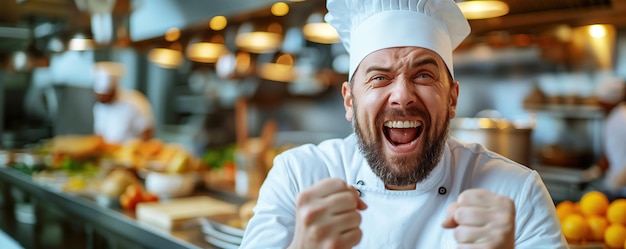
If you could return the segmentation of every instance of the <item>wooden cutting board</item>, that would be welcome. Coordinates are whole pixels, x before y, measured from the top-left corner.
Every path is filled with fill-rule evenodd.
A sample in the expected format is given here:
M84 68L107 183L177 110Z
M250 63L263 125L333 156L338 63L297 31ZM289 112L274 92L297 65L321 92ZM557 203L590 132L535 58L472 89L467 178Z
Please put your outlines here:
M196 218L222 214L232 214L238 212L238 205L207 196L195 196L193 197L187 197L158 202L154 202L138 203L136 210L136 214L137 220L161 228L171 230L179 228L189 223Z

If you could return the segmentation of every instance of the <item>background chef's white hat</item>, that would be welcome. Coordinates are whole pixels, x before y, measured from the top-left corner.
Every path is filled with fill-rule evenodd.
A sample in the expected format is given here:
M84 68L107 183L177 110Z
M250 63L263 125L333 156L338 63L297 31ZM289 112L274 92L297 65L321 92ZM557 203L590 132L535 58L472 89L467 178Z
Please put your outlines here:
M359 64L368 54L381 49L395 47L415 46L429 49L439 54L445 63L451 75L453 75L452 51L470 34L470 27L466 19L456 4L453 0L327 0L328 13L325 17L326 22L332 25L337 31L344 46L350 55L350 65L349 78L351 78Z
M119 63L106 61L107 62L98 62L94 64L93 72L94 78L93 90L97 93L108 93L114 88L117 83L117 79L122 78L125 72L123 64Z
M614 76L608 76L599 82L596 91L596 96L599 101L606 103L615 104L620 102L624 100L626 87L624 79Z

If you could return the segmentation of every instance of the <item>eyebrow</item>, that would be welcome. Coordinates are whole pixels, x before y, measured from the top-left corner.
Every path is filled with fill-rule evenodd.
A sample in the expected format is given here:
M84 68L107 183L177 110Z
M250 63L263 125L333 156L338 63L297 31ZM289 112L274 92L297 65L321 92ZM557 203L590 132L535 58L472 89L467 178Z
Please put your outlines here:
M411 68L415 68L428 64L432 64L436 66L438 66L438 64L436 60L435 59L431 57L427 57L427 58L420 59L416 61L411 64ZM373 65L375 66L368 67L365 72L366 74L369 73L373 71L381 71L388 72L392 70L388 67L381 66L377 66Z
M438 65L437 61L434 58L430 57L426 57L428 58L421 59L417 61L412 63L412 68L414 68L422 66L428 64L432 64L436 66L438 66Z

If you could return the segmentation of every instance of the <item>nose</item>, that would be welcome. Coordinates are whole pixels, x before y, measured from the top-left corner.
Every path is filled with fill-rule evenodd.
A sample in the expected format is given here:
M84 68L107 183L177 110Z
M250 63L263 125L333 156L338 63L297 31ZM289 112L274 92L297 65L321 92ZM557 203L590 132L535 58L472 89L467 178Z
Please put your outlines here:
M391 105L396 107L405 108L412 105L416 103L417 97L415 86L409 81L405 79L399 79L392 85L390 90L389 101Z

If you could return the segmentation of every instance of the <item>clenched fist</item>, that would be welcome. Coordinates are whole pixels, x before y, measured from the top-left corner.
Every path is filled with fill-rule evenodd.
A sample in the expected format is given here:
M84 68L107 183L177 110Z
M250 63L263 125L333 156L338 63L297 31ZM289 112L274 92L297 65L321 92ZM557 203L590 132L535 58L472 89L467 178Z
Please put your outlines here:
M452 203L448 208L447 215L442 225L446 228L453 228L455 238L459 244L457 248L468 249L487 249L491 248L505 249L514 248L515 216L515 207L513 201L508 197L495 194L486 190L480 189L470 189L461 193L458 198L457 202Z
M332 179L325 179L299 194L296 205L296 225L294 238L289 248L351 248L359 243L362 237L362 232L359 227L361 222L360 210L364 210L367 206L360 198L357 193L355 188L346 184L343 180L331 178Z

